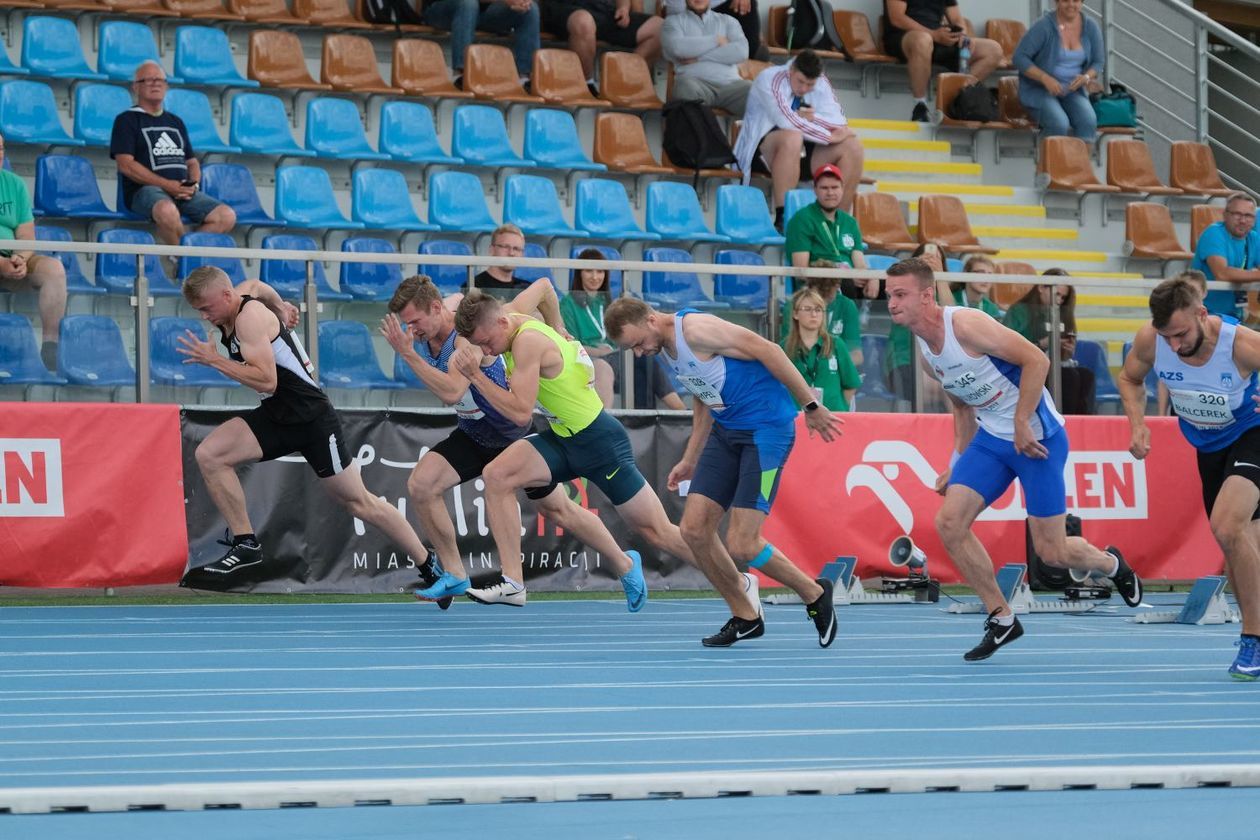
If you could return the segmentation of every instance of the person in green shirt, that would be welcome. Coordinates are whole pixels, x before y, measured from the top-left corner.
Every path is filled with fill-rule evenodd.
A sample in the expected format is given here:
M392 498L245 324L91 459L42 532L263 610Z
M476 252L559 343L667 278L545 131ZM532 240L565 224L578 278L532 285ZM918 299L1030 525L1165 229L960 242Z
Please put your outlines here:
M924 407L914 406L915 385L914 356L911 332L903 326L895 323L890 328L885 361L886 383L891 391L910 403L914 411L921 411ZM921 245L912 253L912 258L920 258L930 266L934 273L945 272L946 249L941 243L929 242ZM945 305L954 299L947 283L936 281L937 301L940 305ZM940 390L934 380L928 379L927 388L935 392Z
M861 346L861 313L853 300L839 293L841 282L837 277L811 277L806 280L806 288L820 295L826 309L825 330L837 342L841 342L849 352L853 365L860 367L863 361ZM784 301L780 322L780 345L788 337L793 321L793 298ZM829 261L819 260L811 263L811 267L834 267Z
M1077 329L1075 314L1075 287L1067 284L1057 285L1038 285L1013 304L1007 312L1003 323L1049 354L1052 304L1058 308L1060 327L1059 355L1061 364L1059 401L1062 414L1094 414L1096 407L1096 375L1088 368L1079 366L1075 360ZM1042 276L1061 277L1071 276L1062 268L1050 268L1042 272Z
M50 371L56 372L60 323L65 313L67 294L65 269L60 260L52 256L35 254L33 250L21 248L0 248L0 287L12 291L33 290L37 292L42 331L41 360ZM0 169L0 239L35 240L35 228L29 191L23 179L11 171ZM0 168L4 159L4 139L0 135Z
M978 309L1000 321L1003 317L1001 310L991 298L992 283L972 282L970 283L950 283L950 290L955 305ZM997 268L992 259L984 255L974 255L964 264L964 272L971 274L997 274Z
M818 396L818 400L831 412L843 412L852 410L854 395L862 380L849 353L844 351L843 344L822 328L825 306L822 296L809 287L796 293L791 300L792 326L785 340L781 342L787 357Z
M840 209L844 188L843 178L838 167L832 163L818 168L814 173L815 201L795 213L786 225L784 249L790 264L795 267L808 267L816 260L826 260L860 269L867 268L863 253L865 247L858 224L854 217Z

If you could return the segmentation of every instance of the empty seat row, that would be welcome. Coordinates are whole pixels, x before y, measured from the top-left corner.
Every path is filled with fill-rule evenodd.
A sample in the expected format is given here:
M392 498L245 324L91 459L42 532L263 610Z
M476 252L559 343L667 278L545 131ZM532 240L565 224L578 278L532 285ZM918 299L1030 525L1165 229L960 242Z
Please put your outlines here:
M940 244L950 251L958 253L996 253L996 249L985 246L974 234L963 202L954 195L925 195L920 197L917 236L912 236L897 198L890 193L867 192L855 196L854 213L866 245L877 250L898 251L913 251L920 244L931 242ZM794 193L807 193L812 201L812 191L801 190Z
M1095 174L1086 143L1078 138L1055 137L1044 140L1038 167L1040 185L1047 190L1083 194L1087 193L1223 197L1233 192L1222 183L1210 145L1180 140L1171 144L1170 186L1164 183L1156 172L1149 148L1140 140L1112 140L1107 147L1106 183L1100 182Z

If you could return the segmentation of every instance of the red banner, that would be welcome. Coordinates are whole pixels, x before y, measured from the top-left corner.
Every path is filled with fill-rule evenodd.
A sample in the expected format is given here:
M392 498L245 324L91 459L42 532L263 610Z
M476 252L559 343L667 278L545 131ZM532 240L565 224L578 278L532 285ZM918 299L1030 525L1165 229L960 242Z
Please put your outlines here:
M857 556L859 573L868 577L892 571L887 549L895 538L907 533L928 554L930 575L948 583L960 580L937 535L933 522L942 500L933 490L937 474L947 466L953 438L951 415L846 414L843 438L830 444L809 437L802 423L764 535L804 569L816 573L824 563L841 555ZM1211 534L1203 507L1194 450L1182 437L1174 418L1149 418L1153 451L1141 462L1129 455L1130 426L1124 417L1069 417L1067 422L1071 451L1065 472L1068 511L1082 517L1084 536L1096 545L1115 544L1140 575L1155 579L1189 579L1220 572L1224 558ZM998 567L1009 562L1025 562L1024 501L1018 481L975 523L975 531Z
M5 403L0 412L0 585L44 587L120 586L177 582L186 566L188 547L184 513L179 406L151 405Z

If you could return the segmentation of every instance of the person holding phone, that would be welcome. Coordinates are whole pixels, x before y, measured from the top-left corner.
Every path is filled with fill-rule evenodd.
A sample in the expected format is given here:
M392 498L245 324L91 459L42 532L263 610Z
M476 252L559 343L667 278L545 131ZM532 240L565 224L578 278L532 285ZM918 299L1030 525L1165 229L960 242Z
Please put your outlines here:
M1019 72L1019 98L1032 119L1039 125L1041 138L1057 136L1074 136L1092 143L1097 133L1097 120L1088 96L1090 85L1096 82L1102 71L1105 53L1102 31L1098 24L1082 14L1082 0L1056 0L1055 8L1033 24L1016 47L1012 59Z
M956 0L885 0L886 20L884 44L886 53L907 63L911 93L916 102L910 119L920 122L929 122L928 89L934 66L944 67L949 72L960 72L960 49L967 40L971 56L968 72L978 80L983 80L996 68L1003 58L1002 48L997 42L986 38L971 38L964 32L964 18Z

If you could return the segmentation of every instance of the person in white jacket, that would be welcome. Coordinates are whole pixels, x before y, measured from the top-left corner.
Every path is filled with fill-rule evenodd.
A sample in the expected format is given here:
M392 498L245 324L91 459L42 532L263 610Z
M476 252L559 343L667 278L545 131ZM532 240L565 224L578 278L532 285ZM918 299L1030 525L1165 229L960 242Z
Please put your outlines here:
M739 116L744 114L751 82L739 76L738 65L748 58L748 42L738 22L732 17L710 10L710 0L686 0L686 7L682 13L669 15L662 28L661 40L664 57L674 64L674 83L669 99L674 100L698 100L711 107L720 108Z
M787 192L823 165L835 163L843 174L844 190L839 209L851 214L853 199L863 171L864 152L823 72L821 58L811 50L804 50L789 63L762 71L753 82L734 153L746 184L757 171L772 177L776 224L781 230L784 200Z

